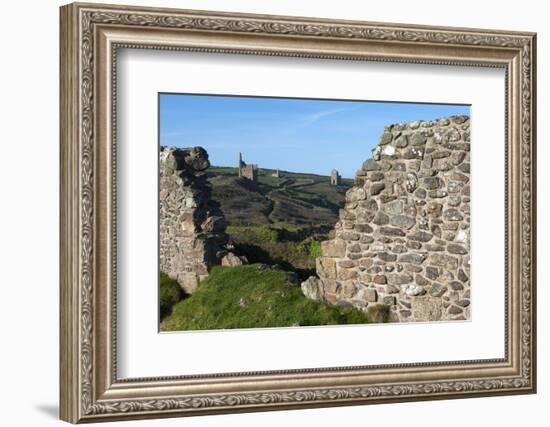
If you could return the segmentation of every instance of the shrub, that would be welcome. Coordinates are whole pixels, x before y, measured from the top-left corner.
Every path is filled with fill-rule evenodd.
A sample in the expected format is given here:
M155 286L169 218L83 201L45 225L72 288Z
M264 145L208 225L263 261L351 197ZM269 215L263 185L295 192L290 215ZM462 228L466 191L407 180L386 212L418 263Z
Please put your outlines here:
M165 273L161 273L160 276L159 304L160 308L160 318L162 319L166 316L171 313L172 307L182 299L183 293L177 281L168 277Z
M317 258L321 256L322 255L321 248L321 244L319 241L313 240L312 240L310 244L309 253L312 258Z
M278 231L267 226L261 226L257 229L259 240L265 243L274 243L278 241Z

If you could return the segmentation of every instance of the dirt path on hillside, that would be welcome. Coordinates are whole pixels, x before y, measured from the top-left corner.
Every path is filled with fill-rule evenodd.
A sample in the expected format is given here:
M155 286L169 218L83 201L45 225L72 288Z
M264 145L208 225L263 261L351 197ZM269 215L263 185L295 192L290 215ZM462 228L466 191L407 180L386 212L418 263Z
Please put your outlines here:
M276 205L280 202L272 197L272 193L280 192L291 188L295 189L299 187L304 187L313 185L317 182L315 180L308 178L303 179L298 179L289 183L288 184L288 180L284 181L282 187L271 190L264 196L269 200L270 204L270 209L266 214L267 220L272 224L276 222L270 217L275 209Z

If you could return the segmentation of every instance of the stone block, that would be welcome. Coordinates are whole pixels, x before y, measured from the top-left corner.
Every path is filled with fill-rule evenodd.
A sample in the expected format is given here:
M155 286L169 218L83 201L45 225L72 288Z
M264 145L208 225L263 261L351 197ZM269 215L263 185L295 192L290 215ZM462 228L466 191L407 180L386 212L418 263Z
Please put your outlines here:
M337 272L336 267L336 262L334 258L326 257L318 257L316 260L316 270L319 276L323 278L335 279L337 278L336 273Z
M193 293L197 287L199 282L197 274L194 272L183 272L178 274L177 275L177 280L179 284L183 291L189 294Z
M366 301L369 302L377 302L378 298L378 294L375 288L366 288L362 290Z
M458 268L458 258L442 253L433 253L429 255L429 263L433 265L445 268L449 270L454 270Z
M380 252L379 254L378 252L378 258L385 262L393 262L397 260L397 255L384 252Z
M373 159L367 159L363 164L362 169L366 171L376 171L380 170L380 167L377 161Z
M426 295L426 296L415 298L411 300L412 310L412 315L416 321L437 321L442 319L443 315L443 307L442 300L439 298L431 297Z
M404 231L399 228L393 227L389 227L385 226L387 227L380 227L379 231L382 235L391 236L396 236L403 237L407 234Z
M387 279L389 284L394 285L401 285L406 284L412 282L413 278L413 276L407 273L393 273L387 275Z
M410 142L412 146L414 146L425 145L427 141L427 137L420 132L417 132L411 135Z
M399 258L399 262L418 264L422 264L425 260L427 256L427 254L421 253L405 253L407 254L400 255Z
M221 260L221 265L224 266L232 266L230 267L243 265L243 260L234 254L230 252L229 251Z
M396 305L396 298L395 296L387 295L389 296L384 296L382 300L383 304L392 306L395 305Z
M339 261L337 265L342 268L352 268L356 266L356 262L348 259L340 261ZM328 259L327 257L326 259Z
M352 269L342 268L338 268L337 272L337 276L338 280L348 280L357 278L358 274L357 270Z
M446 293L447 292L447 288L441 284L437 283L433 283L428 292L432 297L440 297Z
M458 209L454 208L450 208L446 210L443 213L444 218L449 221L460 221L464 218L462 214Z
M415 218L404 215L396 215L398 216L393 216L390 220L390 224L396 227L407 229L407 230L413 227L416 223L416 222Z
M321 242L321 251L325 257L330 257L343 258L346 253L346 243L342 240L330 240Z
M433 238L433 234L423 231L418 231L409 234L408 233L407 238L414 241L424 242L428 242L429 241Z
M383 285L387 283L387 280L385 275L375 275L373 279L373 283L377 284L381 284Z
M463 255L468 253L467 249L461 245L455 244L448 244L447 247L448 252L452 254L454 254Z
M384 182L374 182L370 185L369 192L371 196L377 195L382 192L385 188L386 186Z
M384 132L381 137L379 143L381 145L385 145L390 143L393 139L393 134L390 132Z
M314 276L310 276L306 281L302 282L301 287L302 293L308 298L312 300L320 302L323 301L323 294L321 284L319 279Z
M345 241L357 241L360 239L360 235L358 233L350 231L346 231L341 233L340 234L340 238Z

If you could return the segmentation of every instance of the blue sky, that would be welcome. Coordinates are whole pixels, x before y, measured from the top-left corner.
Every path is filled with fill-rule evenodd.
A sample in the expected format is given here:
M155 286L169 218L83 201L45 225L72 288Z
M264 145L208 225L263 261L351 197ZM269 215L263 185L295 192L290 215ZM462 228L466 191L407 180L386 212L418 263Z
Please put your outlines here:
M443 104L426 104L274 98L173 94L160 94L160 144L179 147L202 146L208 151L212 166L237 166L239 151L247 163L257 163L259 167L329 175L333 168L339 170L343 177L352 178L362 162L371 156L371 150L376 145L385 125L392 123L434 119L455 114L470 114L470 106Z

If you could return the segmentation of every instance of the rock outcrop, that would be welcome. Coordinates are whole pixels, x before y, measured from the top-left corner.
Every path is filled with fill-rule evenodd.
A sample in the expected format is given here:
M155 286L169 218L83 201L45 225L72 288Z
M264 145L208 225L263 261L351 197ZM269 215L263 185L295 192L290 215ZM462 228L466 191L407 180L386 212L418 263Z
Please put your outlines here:
M184 148L160 147L160 180L159 187L160 209L159 213L160 231L160 270L172 278L176 279L185 292L192 293L203 278L207 277L209 269L212 265L221 264L224 257L229 257L226 262L235 265L237 257L228 252L229 237L225 232L226 222L223 214L217 205L211 201L211 188L206 178L206 170L210 165L207 152L202 147Z
M435 121L423 121L387 126L371 158L365 161L356 175L356 185L346 193L346 203L331 234L332 239L322 243L322 256L317 259L316 270L318 277L311 277L301 285L305 295L316 300L339 305L351 305L363 310L375 304L385 304L391 306L391 318L395 321L468 320L470 313L470 123L468 116L453 116Z

